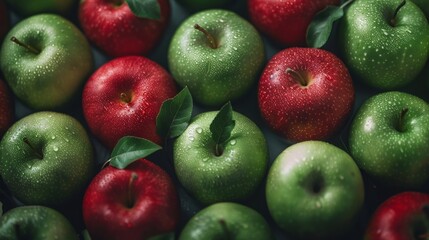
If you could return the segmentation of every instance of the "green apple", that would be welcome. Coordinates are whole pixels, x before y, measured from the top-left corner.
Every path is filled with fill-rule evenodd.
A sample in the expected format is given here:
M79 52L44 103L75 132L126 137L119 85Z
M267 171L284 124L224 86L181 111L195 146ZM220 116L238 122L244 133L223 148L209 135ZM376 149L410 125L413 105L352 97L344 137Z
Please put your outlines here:
M256 29L247 21L235 13L225 10L216 9L199 12L186 19L175 32L171 41L168 52L168 62L170 70L174 78L181 87L187 86L196 102L206 106L219 106L229 101L243 96L255 82L264 63L265 49L260 36Z
M178 179L183 186L196 200L205 205L217 202L242 200L247 198L256 191L256 188L261 184L266 172L268 161L268 148L264 135L257 125L245 116L237 112L233 112L233 118L236 122L230 137L225 143L221 151L216 152L216 142L211 138L210 126L218 111L203 112L194 117L187 128L175 141L173 147L173 155L175 170Z
M37 14L42 13L48 13L46 12L55 13L66 14L70 11L73 6L78 0L19 0L5 0L10 5L12 9L18 13L23 16L28 16Z
M205 208L195 214L187 223L181 232L179 240L197 240L216 239L245 240L254 239L267 240L274 239L270 227L262 215L251 208L240 204L228 202L224 202L220 203L216 203Z
M360 108L353 119L349 139L349 147L352 156L360 168L382 185L405 190L420 188L429 181L429 173L427 169L429 166L429 105L423 100L415 96L406 93L398 92L384 92L367 99Z
M339 235L350 229L363 205L364 197L364 186L361 174L356 164L348 154L336 146L320 141L305 141L290 146L283 151L274 161L268 173L266 185L266 198L269 211L275 222L286 232L291 236L306 239L330 239Z
M344 18L342 19L339 34L339 38L341 42L341 48L345 62L351 71L370 86L381 89L392 89L401 87L409 83L415 79L422 70L428 58L429 50L429 27L428 22L423 12L412 1L406 1L404 6L400 3L404 0L361 0L354 1L346 11Z
M24 204L31 204L51 206L63 206L76 197L83 195L83 191L91 178L94 170L94 160L92 144L83 126L74 118L68 115L61 113L43 111L30 114L12 125L5 134L0 144L0 175L13 195Z
M415 4L421 8L421 9L425 14L428 19L429 17L429 0L413 0L411 1L415 3Z
M230 3L234 0L177 0L178 3L193 11L199 11L204 9L215 8L219 8L224 6L228 3Z
M56 239L67 240L79 240L78 236L69 220L66 218L59 212L51 208L35 205L33 206L22 206L10 210L0 217L0 239L17 240L21 239L42 240L52 240Z
M41 14L30 17L19 22L11 29L2 44L0 55L0 66L5 78L15 95L28 106L36 110L50 110L62 106L70 100L75 94L79 93L83 84L93 69L93 58L89 43L79 29L69 21L64 18L57 15L49 14Z

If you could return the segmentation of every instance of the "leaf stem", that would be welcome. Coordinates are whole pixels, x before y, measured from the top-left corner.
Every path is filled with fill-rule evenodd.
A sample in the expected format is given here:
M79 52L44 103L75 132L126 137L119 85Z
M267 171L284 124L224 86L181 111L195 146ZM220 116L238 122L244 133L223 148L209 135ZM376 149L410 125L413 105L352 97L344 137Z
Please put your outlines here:
M42 159L43 159L43 152L39 152L31 143L28 139L29 138L24 137L23 140L23 142L27 144L31 149L36 156L37 158Z
M212 49L216 49L218 47L218 43L217 45L215 38L205 29L199 25L195 23L194 28L200 31L205 34L205 35L207 38L209 42L209 44Z
M26 48L29 51L37 55L38 54L41 52L37 49L27 44L22 42L15 37L13 35L10 40L15 43L22 47Z

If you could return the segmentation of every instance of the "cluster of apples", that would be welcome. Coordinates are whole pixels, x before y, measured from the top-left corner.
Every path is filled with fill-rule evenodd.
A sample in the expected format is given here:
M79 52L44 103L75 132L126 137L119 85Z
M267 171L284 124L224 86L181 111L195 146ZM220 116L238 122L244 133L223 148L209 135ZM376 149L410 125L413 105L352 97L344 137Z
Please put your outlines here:
M426 239L429 234L429 170L429 107L428 103L429 0L272 0L49 0L0 0L0 67L4 81L0 80L0 239L233 239L411 239Z

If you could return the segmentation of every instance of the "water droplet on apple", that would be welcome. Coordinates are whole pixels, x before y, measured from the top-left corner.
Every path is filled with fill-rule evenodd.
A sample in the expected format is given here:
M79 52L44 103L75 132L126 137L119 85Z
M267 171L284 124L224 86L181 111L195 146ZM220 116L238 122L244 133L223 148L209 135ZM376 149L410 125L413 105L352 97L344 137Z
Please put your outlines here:
M58 147L56 146L54 146L53 149L54 151L58 151Z
M238 48L237 47L233 47L234 50L238 50Z
M340 178L342 180L344 180L344 176L340 175L339 179Z
M54 136L52 136L51 139L53 140L57 137Z
M190 142L191 141L194 141L195 138L191 136L192 137L189 137Z
M196 127L196 132L198 133L202 133L202 128L198 127L197 129Z
M231 145L235 145L236 144L236 140L231 140L230 143Z
M317 208L321 208L321 206L320 202L316 202L316 206Z
M203 158L202 160L203 162L207 162L208 160L208 158Z

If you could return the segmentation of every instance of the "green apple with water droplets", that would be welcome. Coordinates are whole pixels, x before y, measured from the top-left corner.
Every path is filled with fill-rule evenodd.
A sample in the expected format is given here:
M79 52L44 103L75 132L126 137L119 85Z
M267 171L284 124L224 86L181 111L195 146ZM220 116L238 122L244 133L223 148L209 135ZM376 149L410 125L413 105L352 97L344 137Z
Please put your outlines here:
M318 141L305 141L290 146L277 156L268 173L266 185L266 198L269 211L274 220L287 234L295 239L332 239L339 236L349 230L356 222L359 212L362 208L364 200L364 186L361 174L356 164L348 153L337 147L326 142ZM350 239L349 235L338 239Z
M235 124L230 136L219 151L211 135L210 126L218 111L211 111L202 113L194 117L187 128L175 141L173 147L173 155L175 171L179 181L187 191L198 201L204 205L212 204L216 202L244 200L252 195L260 185L266 173L268 161L268 148L266 140L262 132L255 123L245 116L237 112L233 112L233 117Z
M349 139L349 147L352 156L360 168L377 183L396 190L402 190L419 189L429 182L429 173L427 170L429 166L429 105L423 100L413 95L406 93L393 91L378 94L365 101L358 111L352 123Z
M82 32L71 22L60 16L52 14L39 14L25 19L17 23L9 32L3 41L0 54L0 66L5 79L16 96L26 105L35 110L52 110L61 107L70 101L74 97L78 95L84 82L92 71L93 65L93 58L91 49L89 44Z
M340 24L339 38L341 42L341 49L346 64L357 77L370 86L381 89L396 89L408 84L414 80L422 70L429 56L429 26L428 21L421 9L409 0L361 0L354 1L346 11L345 15Z
M265 52L262 40L258 32L249 22L233 12L225 10L214 9L196 13L185 20L176 31L171 41L168 52L168 62L170 70L174 78L181 87L188 86L188 87L196 103L207 106L220 106L229 101L242 97L256 81L264 62Z
M42 205L56 207L64 206L79 200L93 175L95 163L92 144L83 126L73 116L55 112L41 111L29 115L16 122L8 129L0 143L0 176L12 194L20 201L25 204Z

